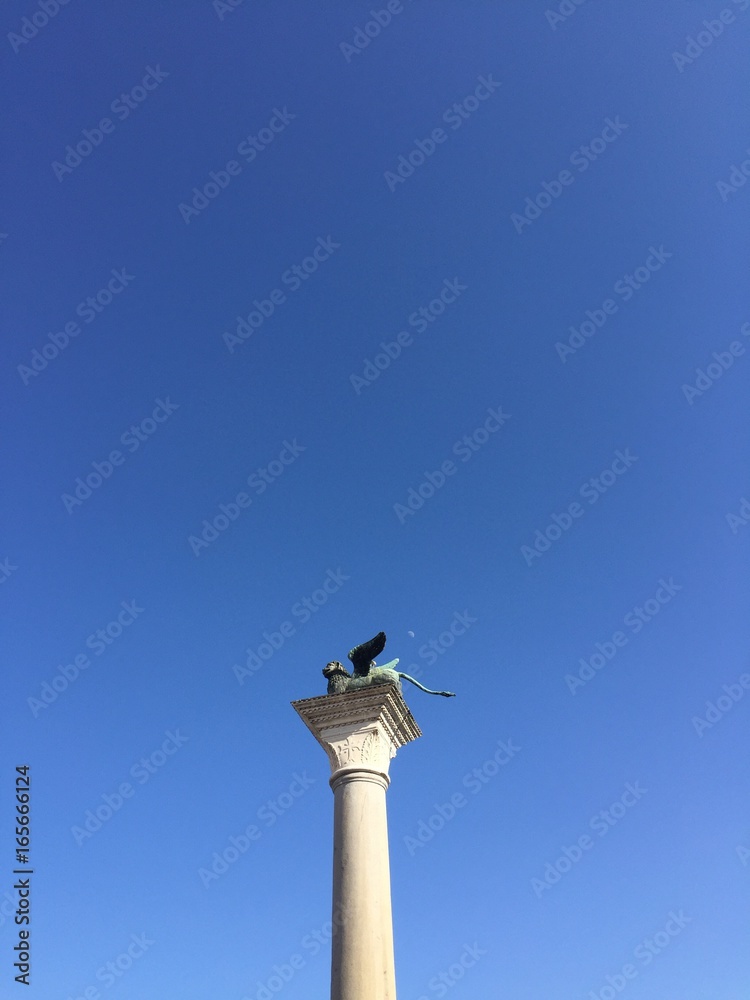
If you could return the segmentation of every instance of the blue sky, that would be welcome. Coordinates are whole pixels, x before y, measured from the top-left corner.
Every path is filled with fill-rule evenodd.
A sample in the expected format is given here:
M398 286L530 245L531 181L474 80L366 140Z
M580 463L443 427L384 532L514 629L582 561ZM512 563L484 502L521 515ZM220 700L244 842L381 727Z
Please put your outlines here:
M750 4L570 2L251 3L129 4L116 10L77 0L6 7L2 72L8 107L3 209L5 470L14 487L3 492L2 600L8 623L4 693L4 866L0 878L1 996L15 996L13 768L31 766L31 998L230 1000L327 996L332 809L327 760L289 704L325 692L321 668L382 628L389 635L385 654L430 687L456 690L455 701L405 691L424 736L398 753L388 799L399 998L741 1000L749 991L745 932L750 855L745 733L750 705L746 572L750 517L745 410L750 343L746 266L750 154L745 100Z

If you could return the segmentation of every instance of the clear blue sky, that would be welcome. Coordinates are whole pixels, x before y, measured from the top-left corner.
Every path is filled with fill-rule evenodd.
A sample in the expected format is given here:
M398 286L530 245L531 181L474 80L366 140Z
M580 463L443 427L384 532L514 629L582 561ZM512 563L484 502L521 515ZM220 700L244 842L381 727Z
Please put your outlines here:
M28 763L32 774L32 984L23 995L46 999L226 1000L327 997L332 808L327 761L289 702L324 693L323 665L384 628L386 653L430 687L455 689L455 701L405 691L424 736L395 759L388 797L399 998L458 998L744 1000L750 987L746 942L750 861L747 773L750 493L746 409L750 348L747 282L750 139L745 102L750 3L437 1L129 4L22 2L3 9L6 158L2 185L5 453L1 597L8 624L4 674L0 996L22 995L13 979L13 767Z

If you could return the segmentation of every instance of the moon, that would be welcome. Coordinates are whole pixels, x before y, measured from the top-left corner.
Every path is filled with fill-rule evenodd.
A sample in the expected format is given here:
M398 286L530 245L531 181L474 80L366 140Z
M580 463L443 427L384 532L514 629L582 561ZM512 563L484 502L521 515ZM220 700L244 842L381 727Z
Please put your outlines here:
M413 631L408 631L408 635L410 638L414 638L415 634Z

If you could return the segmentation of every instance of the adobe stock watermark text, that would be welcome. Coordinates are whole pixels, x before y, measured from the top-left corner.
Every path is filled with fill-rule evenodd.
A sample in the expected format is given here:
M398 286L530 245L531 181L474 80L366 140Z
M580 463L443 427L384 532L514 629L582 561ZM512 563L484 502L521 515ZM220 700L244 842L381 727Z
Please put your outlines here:
M399 185L404 183L435 153L439 146L445 143L450 135L441 127L434 127L427 138L415 140L412 149L406 154L399 154L394 170L386 170L383 175L389 191L393 193ZM479 108L483 101L488 100L501 85L491 74L479 76L477 85L474 90L460 101L455 102L443 111L441 119L454 132L462 127Z
M29 365L19 364L17 370L22 382L26 385L48 367L49 363L68 347L72 339L81 334L81 326L74 320L69 320L56 332L50 332L47 336L48 342L43 343L41 347L32 349ZM125 268L111 270L112 278L99 290L79 303L74 312L87 324L92 323L132 281L135 277L128 273Z
M552 513L550 522L545 529L537 529L532 545L522 545L520 551L529 567L545 553L572 527L574 521L583 517L587 509L579 501L572 501L562 513ZM610 466L596 476L589 479L579 488L578 495L592 506L627 472L639 458L631 452L631 448L626 448L624 452L618 449Z
M543 211L549 208L563 193L566 189L574 184L576 177L569 169L562 169L553 181L543 181L538 192L534 195L525 198L523 211L510 214L510 220L519 235L541 217ZM569 159L570 164L577 168L579 174L586 172L594 162L599 159L630 125L621 121L618 114L614 120L609 117L605 118L603 128L598 135L589 140L588 145L582 145L570 154Z
M351 373L349 380L356 394L360 395L364 389L373 384L392 363L400 357L404 349L413 345L414 340L410 330L402 329L391 342L380 341L381 350L371 358L363 359L362 375ZM452 280L445 278L440 289L431 301L410 313L406 324L418 333L423 333L468 289L457 277Z
M552 862L546 864L541 878L535 877L531 879L531 887L538 899L560 881L563 876L571 871L573 867L581 861L585 853L593 849L597 842L587 833L582 833L572 845L561 846L561 855ZM641 786L640 781L626 783L625 790L616 801L590 818L588 828L601 838L607 835L613 827L619 823L648 791Z
M675 583L671 575L668 580L661 578L653 596L645 600L642 605L635 605L624 617L622 623L624 627L614 632L609 640L595 642L594 653L579 659L579 670L574 674L566 674L564 680L573 696L600 671L617 656L618 651L628 645L629 635L638 635L647 623L651 622L682 588L681 584Z
M408 487L405 504L395 502L393 509L399 523L403 525L409 517L413 517L436 493L446 485L448 478L456 474L460 467L451 459L444 459L437 470L425 471L423 480L416 487ZM464 463L470 461L477 452L500 430L512 416L503 412L502 407L488 408L488 415L484 423L454 443L452 453Z
M192 219L197 217L231 184L232 180L242 173L244 167L238 160L230 159L222 169L210 171L207 179L200 188L196 186L191 190L192 198L189 203L184 200L176 206L185 224L189 225ZM296 117L285 105L283 109L273 108L268 122L255 133L247 135L237 146L237 153L249 164L255 161L258 155L266 150Z
M27 698L27 703L34 717L38 717L40 711L47 708L78 679L82 672L91 666L92 661L87 653L79 653L67 663L60 664L57 672L50 680L42 682L39 698L31 697ZM121 602L121 609L114 619L88 636L85 642L86 648L90 650L97 656L101 656L146 609L137 604L135 600Z
M262 632L262 640L256 648L250 647L246 648L245 665L234 663L232 670L240 686L249 678L259 671L290 638L295 635L299 626L307 623L328 601L330 596L338 592L350 576L344 573L339 566L336 571L329 569L319 588L315 589L309 596L304 596L293 604L290 610L290 618L281 622L276 630ZM295 624L291 619L295 619L299 624Z
M113 449L105 459L100 461L96 460L91 463L92 471L76 478L72 492L62 494L61 499L66 511L71 514L79 507L114 474L115 469L122 466L127 459L127 455L117 449ZM173 403L167 395L166 399L157 398L153 410L137 424L133 424L121 434L119 440L128 453L133 454L154 435L159 426L168 420L174 411L179 408L179 404Z
M241 490L231 501L219 504L219 512L210 519L206 518L202 522L199 534L188 535L187 542L196 558L218 538L220 533L226 531L232 523L236 522L243 512L253 504L253 498L247 493ZM307 449L294 438L291 442L284 440L278 456L270 461L267 466L258 468L248 476L246 481L257 497L261 495L283 475L286 469Z
M235 332L223 331L222 338L230 355L273 315L277 308L287 302L287 293L280 287L275 287L263 298L253 300L252 307L246 315L236 315ZM279 284L292 292L298 291L309 278L317 272L321 264L328 260L342 244L335 242L329 234L326 238L318 237L310 254L284 271L280 277Z
M636 267L632 273L626 273L614 283L613 291L619 301L614 298L606 298L599 308L585 310L585 318L578 327L569 325L570 335L566 341L557 341L554 346L562 363L566 363L567 359L579 350L619 311L620 305L630 301L638 290L650 281L652 275L660 270L673 254L665 250L661 243L658 249L653 245L649 247L649 251L643 265Z
M63 159L52 161L51 166L55 176L60 183L69 175L104 142L105 137L115 131L116 123L108 117L103 117L94 128L84 128L81 132L82 138L75 140L75 147L71 144L67 145ZM132 87L130 91L122 93L111 102L110 112L120 121L125 121L170 74L158 66L147 66L146 71L139 84Z

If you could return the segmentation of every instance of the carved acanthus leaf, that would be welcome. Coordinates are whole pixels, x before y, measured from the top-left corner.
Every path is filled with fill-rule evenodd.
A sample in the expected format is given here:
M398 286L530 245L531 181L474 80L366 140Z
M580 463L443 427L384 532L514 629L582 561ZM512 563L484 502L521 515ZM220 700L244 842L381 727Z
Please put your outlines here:
M327 742L327 751L333 770L350 767L360 767L369 768L380 771L386 770L390 758L395 753L389 753L388 741L383 738L378 727L361 732L348 735L340 739L333 739Z

